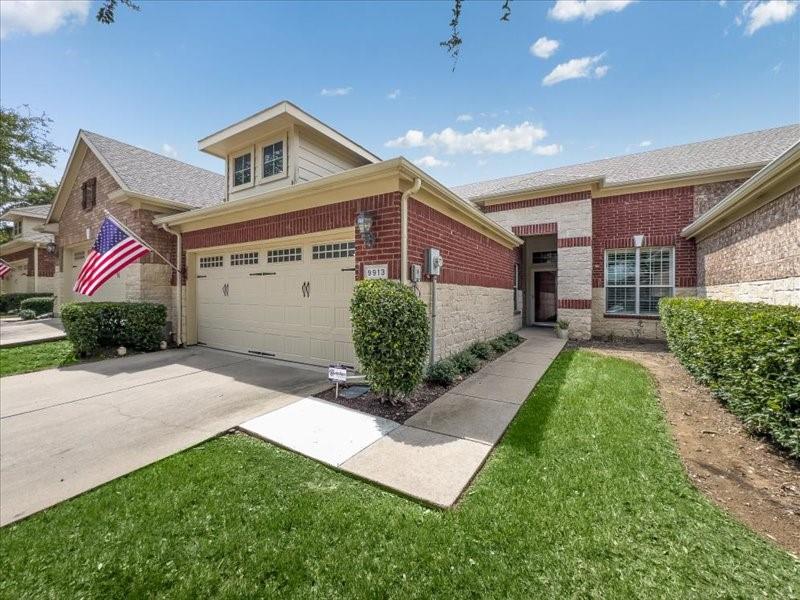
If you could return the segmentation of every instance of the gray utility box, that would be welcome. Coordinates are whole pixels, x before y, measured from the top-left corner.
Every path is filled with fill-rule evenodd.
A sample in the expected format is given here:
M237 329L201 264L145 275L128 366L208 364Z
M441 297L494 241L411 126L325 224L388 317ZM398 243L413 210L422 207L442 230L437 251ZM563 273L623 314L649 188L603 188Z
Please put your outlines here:
M443 259L439 249L435 248L428 248L425 252L425 271L428 276L438 276L441 274L441 270L443 266Z

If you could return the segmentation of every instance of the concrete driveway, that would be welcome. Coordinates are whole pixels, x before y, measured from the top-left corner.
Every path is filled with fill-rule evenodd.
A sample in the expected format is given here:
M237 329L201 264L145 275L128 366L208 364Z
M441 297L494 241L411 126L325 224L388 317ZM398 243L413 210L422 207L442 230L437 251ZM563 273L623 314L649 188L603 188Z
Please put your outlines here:
M281 407L327 386L326 370L200 348L145 354L0 379L0 525L5 525L217 435L246 420Z
M0 320L0 347L9 347L63 339L66 337L61 319L56 318L23 321L19 320Z

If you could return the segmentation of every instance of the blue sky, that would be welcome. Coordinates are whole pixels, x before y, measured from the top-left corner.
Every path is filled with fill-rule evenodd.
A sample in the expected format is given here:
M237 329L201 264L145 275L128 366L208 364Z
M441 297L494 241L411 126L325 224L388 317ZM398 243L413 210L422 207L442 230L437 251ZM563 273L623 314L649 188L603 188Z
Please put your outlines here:
M223 163L196 150L196 140L282 99L289 99L385 159L400 154L422 162L424 169L446 184L454 185L791 123L800 121L800 10L792 2L638 2L603 12L601 5L512 2L511 22L499 23L501 0L464 4L461 31L464 42L457 68L437 43L449 36L450 2L269 3L207 2L143 2L139 14L120 8L114 26L95 23L96 2L40 7L32 13L3 2L0 50L0 100L4 106L27 105L52 117L54 142L68 150L81 127L221 172ZM60 177L68 154L63 152L57 169L41 172L50 180ZM538 51L537 57L530 47L543 36ZM565 75L588 75L559 81Z

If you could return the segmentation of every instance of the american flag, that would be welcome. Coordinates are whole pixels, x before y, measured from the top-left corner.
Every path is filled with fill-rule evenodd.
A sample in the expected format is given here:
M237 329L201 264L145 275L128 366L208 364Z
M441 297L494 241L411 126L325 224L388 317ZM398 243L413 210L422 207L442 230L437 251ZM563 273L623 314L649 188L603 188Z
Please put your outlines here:
M149 253L151 249L139 240L124 230L112 219L106 218L101 225L98 236L79 273L74 287L74 291L86 296L92 296L100 286L128 265Z
M0 278L4 278L6 274L10 272L12 268L7 263L2 260L0 260Z

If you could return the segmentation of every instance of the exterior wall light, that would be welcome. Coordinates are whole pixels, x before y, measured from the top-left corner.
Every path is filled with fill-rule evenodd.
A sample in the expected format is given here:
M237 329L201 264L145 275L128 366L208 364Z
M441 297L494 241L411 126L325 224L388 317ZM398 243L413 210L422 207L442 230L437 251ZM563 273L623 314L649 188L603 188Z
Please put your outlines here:
M366 246L369 248L373 247L375 243L375 236L371 229L374 222L373 216L370 213L362 212L357 215L356 222L356 227Z
M55 255L57 251L57 245L53 242L49 242L46 246L46 250L48 254L53 255Z

